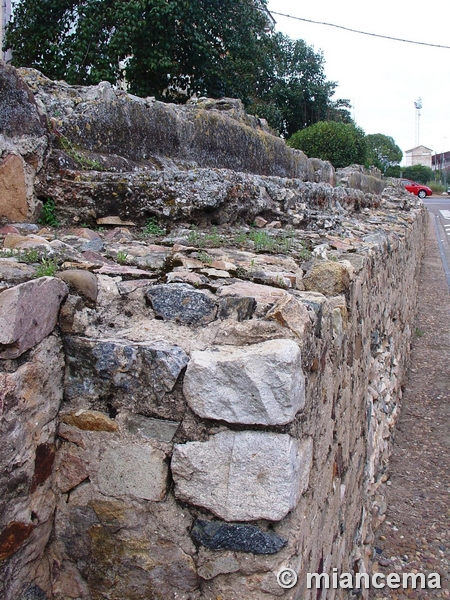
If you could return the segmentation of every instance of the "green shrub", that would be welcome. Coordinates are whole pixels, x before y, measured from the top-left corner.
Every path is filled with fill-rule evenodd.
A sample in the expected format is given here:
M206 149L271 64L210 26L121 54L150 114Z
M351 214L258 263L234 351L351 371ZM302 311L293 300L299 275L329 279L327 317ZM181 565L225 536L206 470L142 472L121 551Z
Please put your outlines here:
M127 260L128 256L128 252L124 251L119 251L117 254L116 259L119 264L125 264Z
M446 191L447 188L442 184L438 182L436 182L432 181L434 182L429 182L427 183L428 187L430 187L434 193L440 194Z
M354 164L365 165L367 156L367 146L366 137L364 131L353 124L347 123L327 121L320 121L311 126L297 132L286 142L289 146L304 151L310 158L317 158L328 161L336 168L342 168Z
M402 177L406 178L425 185L427 184L427 182L432 180L434 176L434 173L431 168L423 165L416 165L410 166L402 169Z
M41 224L49 226L58 227L59 223L55 214L56 206L54 200L48 198L43 201L43 205L41 213L38 222Z
M157 217L152 217L147 220L147 221L145 226L143 230L143 233L147 235L163 235L165 234L165 230L160 227L156 218Z
M53 277L56 273L58 269L58 265L56 261L49 259L42 258L40 263L37 267L35 273L36 278L47 276Z

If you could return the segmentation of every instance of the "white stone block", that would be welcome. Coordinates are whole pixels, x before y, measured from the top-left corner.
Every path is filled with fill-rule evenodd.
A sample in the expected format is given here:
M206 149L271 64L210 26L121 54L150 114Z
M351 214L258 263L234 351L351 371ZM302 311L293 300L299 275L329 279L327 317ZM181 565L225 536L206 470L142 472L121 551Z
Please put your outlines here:
M188 364L184 380L184 394L192 410L201 417L226 421L230 423L275 425L285 424L293 420L297 412L303 408L305 403L305 387L299 346L293 340L277 339L244 347L223 346L206 351L194 351Z
M227 521L249 521L263 519L278 521L284 518L297 504L302 493L307 489L312 459L312 443L310 439L300 442L286 434L247 431L239 432L226 431L217 434L206 442L191 442L175 446L171 467L175 485L175 495L179 499L208 509L221 518Z

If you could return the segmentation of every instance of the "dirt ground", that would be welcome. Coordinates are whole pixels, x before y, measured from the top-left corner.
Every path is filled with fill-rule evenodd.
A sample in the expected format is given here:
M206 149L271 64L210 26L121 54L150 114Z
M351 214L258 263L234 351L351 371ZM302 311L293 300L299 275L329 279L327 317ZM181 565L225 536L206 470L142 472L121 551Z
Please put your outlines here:
M425 255L421 269L416 327L413 337L412 355L402 405L402 413L397 425L394 449L390 465L390 480L383 486L387 501L386 519L377 532L375 544L376 561L374 572L387 573L436 572L441 575L442 589L395 589L371 590L371 599L402 600L408 598L432 599L439 598L450 598L450 362L450 295L437 245L433 219L430 217Z

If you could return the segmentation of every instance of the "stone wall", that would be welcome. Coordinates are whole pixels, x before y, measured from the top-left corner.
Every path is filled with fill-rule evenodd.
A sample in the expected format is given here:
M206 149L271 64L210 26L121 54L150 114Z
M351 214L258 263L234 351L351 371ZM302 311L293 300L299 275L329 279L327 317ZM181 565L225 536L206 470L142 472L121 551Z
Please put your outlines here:
M398 413L414 313L417 273L422 251L424 214L420 208L404 214L394 224L384 221L385 233L371 234L358 250L341 251L336 260L316 258L299 267L292 259L240 252L229 248L207 249L216 266L206 268L187 247L166 250L166 265L175 257L195 270L178 267L166 274L164 266L151 272L118 265L111 275L78 271L78 279L63 271L71 290L60 311L59 329L52 331L59 304L68 291L59 279L43 278L10 287L0 294L3 323L16 323L2 343L2 404L7 444L2 446L4 512L0 539L5 599L15 600L24 589L42 589L42 598L186 598L313 598L305 588L306 572L337 569L341 572L370 569L372 530L382 519L383 503L376 491L386 474L392 432ZM223 275L246 261L278 262L276 268L286 279L291 268L292 287L274 287ZM299 572L299 586L285 592L277 585L276 574L283 565ZM223 272L196 286L182 282L185 275L219 270ZM119 276L120 269L147 273L147 279ZM30 316L26 324L18 324L25 307ZM88 299L86 279L96 280ZM46 301L39 299L45 285ZM48 305L50 290L56 300Z
M306 589L306 572L370 572L374 529L384 518L384 504L378 488L385 481L393 429L399 412L413 322L426 215L422 202L398 187L367 191L294 177L181 164L190 157L178 155L176 169L145 169L156 191L145 206L161 219L158 232L105 224L99 232L79 225L68 195L79 198L78 210L99 211L104 194L85 191L115 178L131 178L135 156L104 157L111 170L87 173L75 167L73 150L53 150L38 183L42 194L59 190L60 210L69 227L40 229L32 224L11 223L0 230L3 246L0 256L0 411L3 438L0 447L0 595L7 600L100 600L215 600L314 599L318 592ZM87 112L114 93L107 85L79 90L44 80L38 85L71 116L84 97ZM298 586L283 590L275 577L282 566L298 572ZM231 119L259 135L254 122L233 105ZM172 204L157 204L167 182L176 190ZM129 180L130 207L139 206L138 182ZM327 165L303 157L314 173L326 173ZM110 218L124 204L116 199L105 212ZM345 598L348 592L331 591L321 598ZM40 276L51 263L57 268L53 276ZM39 111L46 108L36 87ZM38 76L33 72L27 76L32 88ZM222 193L232 181L234 194ZM141 157L135 165L144 178Z
M32 92L23 80L18 76L17 71L0 60L0 221L23 221L32 219L36 212L37 206L37 200L34 188L35 179L43 167L44 160L48 147L48 131L45 117L39 111Z

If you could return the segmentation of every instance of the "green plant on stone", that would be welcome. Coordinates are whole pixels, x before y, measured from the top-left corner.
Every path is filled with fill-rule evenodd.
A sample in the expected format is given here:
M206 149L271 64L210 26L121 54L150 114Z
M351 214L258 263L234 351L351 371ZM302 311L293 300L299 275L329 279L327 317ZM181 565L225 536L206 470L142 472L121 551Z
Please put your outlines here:
M190 245L198 247L198 248L205 247L206 243L204 238L202 234L199 233L196 227L194 227L189 233L187 238L188 242Z
M124 251L118 251L116 258L116 259L119 264L125 264L127 260L128 254L128 252Z
M290 252L291 251L294 239L292 234L284 234L284 235L275 239L275 243L277 251L285 254Z
M287 289L288 287L287 283L285 281L282 276L278 275L277 274L275 281L276 286L281 287L279 288Z
M71 141L66 137L64 135L60 135L58 139L61 147L66 153L70 157L77 162L81 169L87 169L100 171L103 170L103 165L99 162L86 156L75 148Z
M47 198L47 199L43 201L43 205L41 213L38 222L41 224L49 226L58 227L59 223L55 214L56 207L55 202L51 198Z
M213 259L208 253L203 250L198 253L198 260L199 260L204 263L209 265L212 264L213 260Z
M26 250L19 251L18 258L19 262L22 262L30 264L34 263L38 263L40 259L44 258L36 248L24 249Z
M0 258L16 258L18 262L30 264L34 264L39 262L42 258L46 258L47 254L47 251L42 252L35 248L26 249L22 250L16 250L11 248L8 248L0 250Z
M0 258L9 258L16 257L19 255L11 248L8 248L0 250Z
M58 269L58 265L56 261L50 259L42 258L40 263L37 267L35 273L35 278L47 276L53 277L56 273Z
M219 247L224 244L224 239L222 235L217 232L217 228L215 226L212 231L212 233L206 233L204 237L205 241L205 245L209 247Z
M416 326L415 333L416 337L418 337L420 338L424 336L425 334L425 333L421 328L417 327Z
M234 245L239 246L244 246L248 240L247 233L242 231L235 234L233 239Z
M248 236L250 240L254 242L255 250L265 250L270 251L274 249L275 243L273 239L264 231L253 231L255 232L250 232Z
M301 247L298 253L299 258L303 260L308 260L312 257L312 253L306 246L306 244L303 240L301 243Z
M165 234L165 230L160 227L156 218L157 217L152 217L147 220L145 227L143 229L143 233L149 235L163 235Z

